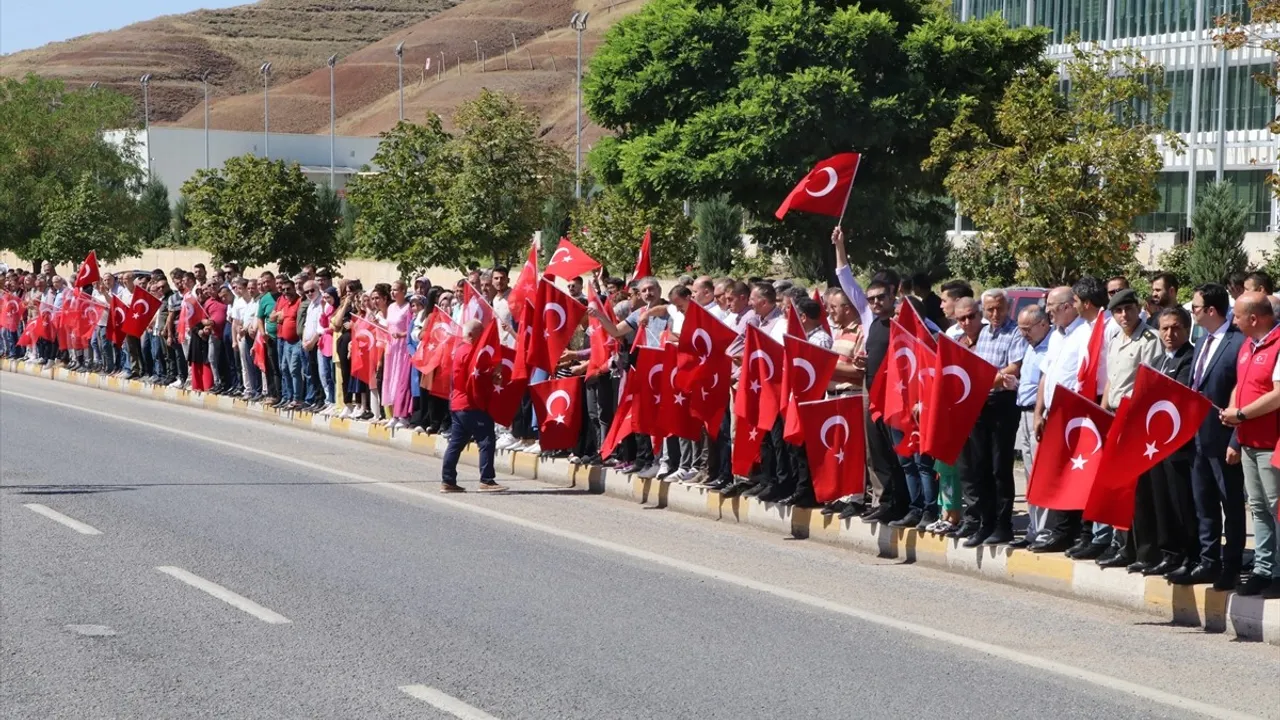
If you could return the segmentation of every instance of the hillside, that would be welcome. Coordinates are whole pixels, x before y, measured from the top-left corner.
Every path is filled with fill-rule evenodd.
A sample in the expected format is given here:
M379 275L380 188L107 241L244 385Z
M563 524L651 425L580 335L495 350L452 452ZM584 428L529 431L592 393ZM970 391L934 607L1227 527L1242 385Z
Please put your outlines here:
M137 79L146 72L153 75L150 93L152 121L177 120L203 100L200 76L208 70L214 97L236 96L262 87L258 69L267 59L273 63L273 84L282 85L322 66L329 55L355 52L456 4L459 0L261 0L256 3L219 10L204 10L145 21L114 31L96 33L0 57L0 75L20 76L30 72L62 79L72 86L83 86L96 81L136 97L141 121L142 93Z
M544 135L557 144L568 145L574 134L576 38L567 21L576 10L592 11L583 46L584 62L616 19L641 7L644 1L593 0L463 0L451 8L340 59L335 71L338 134L375 135L393 127L399 116L394 46L404 42L405 117L411 120L435 111L448 122L456 106L485 88L515 93L541 118ZM273 84L271 95L271 127L282 132L328 133L329 73L324 66L288 84ZM221 129L258 130L262 127L262 99L260 90L237 97L219 98L211 107L211 125ZM203 127L203 109L194 108L176 124L187 127ZM602 132L590 126L583 131L587 146ZM431 57L430 70L424 70L426 58Z

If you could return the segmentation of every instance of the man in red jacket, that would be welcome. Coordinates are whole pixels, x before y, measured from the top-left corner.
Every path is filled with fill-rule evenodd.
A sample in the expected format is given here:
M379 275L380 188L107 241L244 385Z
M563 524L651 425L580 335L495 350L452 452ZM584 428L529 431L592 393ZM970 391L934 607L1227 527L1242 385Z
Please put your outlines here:
M479 321L471 320L463 326L461 340L454 349L452 358L451 387L449 399L452 422L441 475L441 493L457 493L466 491L457 484L457 464L462 451L468 443L474 440L479 448L480 488L481 492L499 492L507 489L497 483L494 463L495 437L495 428L493 420L485 410L477 408L475 402L466 392L467 379L472 367L472 353L483 326Z
M1269 298L1261 292L1246 292L1238 298L1234 307L1235 322L1247 339L1241 348L1237 361L1237 382L1229 407L1221 412L1221 421L1226 425L1235 427L1240 450L1228 449L1227 461L1242 463L1255 537L1255 556L1253 573L1236 591L1241 595L1265 595L1269 597L1280 597L1280 568L1277 564L1277 556L1280 552L1280 535L1277 531L1277 506L1280 501L1280 470L1272 465L1272 455L1280 439L1280 334Z

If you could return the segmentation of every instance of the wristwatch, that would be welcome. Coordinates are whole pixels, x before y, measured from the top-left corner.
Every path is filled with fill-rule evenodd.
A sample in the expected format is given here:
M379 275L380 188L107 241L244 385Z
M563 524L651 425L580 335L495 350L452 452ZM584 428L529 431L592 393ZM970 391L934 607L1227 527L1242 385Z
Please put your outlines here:
M1241 422L1245 421L1247 419L1245 414L1242 409L1238 409L1236 415L1236 419Z

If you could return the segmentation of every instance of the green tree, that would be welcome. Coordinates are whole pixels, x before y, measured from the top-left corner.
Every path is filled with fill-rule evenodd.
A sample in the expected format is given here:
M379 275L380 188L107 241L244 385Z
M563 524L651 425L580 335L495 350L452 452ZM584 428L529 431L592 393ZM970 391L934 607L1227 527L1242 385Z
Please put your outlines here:
M102 133L104 129L128 127L133 119L133 102L128 96L105 89L68 91L61 81L29 75L21 79L0 77L0 249L8 249L27 259L38 259L29 245L43 234L42 220L46 204L68 197L87 171L92 174L112 230L129 230L136 217L129 191L136 191L141 178L135 142L126 136L119 146L105 141Z
M50 198L45 204L40 217L41 235L30 243L28 248L32 256L51 261L56 265L81 262L92 249L102 263L114 263L122 258L136 255L140 247L139 236L123 232L117 227L105 198L107 193L96 183L90 172L85 172L68 195Z
M1153 137L1161 136L1169 147L1180 148L1180 139L1157 124L1169 100L1162 87L1163 69L1132 50L1078 49L1064 67L1069 91L1064 94L1057 71L1047 68L1023 73L1013 80L997 108L995 128L988 130L967 109L933 141L935 154L926 164L927 170L950 166L945 182L947 190L991 244L1008 249L1019 262L1021 280L1051 287L1122 263L1131 256L1130 235L1134 219L1154 209L1159 201L1154 181L1164 162Z
M941 173L920 172L935 131L950 124L962 106L978 121L1016 74L1039 63L1046 36L1042 29L1008 28L1000 18L960 24L951 17L949 5L930 0L887 0L876 2L789 0L765 3L748 0L653 0L611 28L593 58L585 83L586 103L592 119L616 135L597 142L589 157L592 171L607 184L622 184L629 192L650 202L726 195L752 219L747 231L768 251L809 252L829 269L831 220L795 213L779 224L772 216L780 201L817 159L855 149L865 156L846 213L854 262L883 261L902 239L900 222L918 191L941 195Z
M138 199L139 228L140 240L146 246L150 247L170 230L172 218L167 187L157 178L153 177L147 183Z
M355 176L347 187L348 204L359 209L354 231L358 249L376 259L396 263L401 274L407 276L433 266L462 268L468 252L459 229L447 206L447 194L460 165L452 145L452 138L443 128L439 117L431 114L422 125L402 121L383 135L372 162L382 170L377 173Z
M1209 282L1221 282L1229 273L1244 270L1248 265L1248 257L1242 245L1249 224L1250 206L1245 200L1236 197L1235 190L1231 182L1213 183L1199 193L1191 222L1193 237L1187 260L1184 284L1192 287Z
M604 265L613 276L629 277L634 270L637 257L646 229L651 231L651 261L655 272L674 271L683 272L694 263L697 253L692 224L684 214L681 202L670 202L653 205L633 199L618 187L607 187L589 200L578 204L573 214L571 241Z
M547 198L563 191L570 172L567 158L561 150L539 137L539 121L536 115L523 107L514 96L483 89L478 97L461 105L453 118L458 132L452 144L459 166L448 189L448 210L465 235L470 252L458 256L511 264L526 250L534 232L543 226L543 206Z
M735 250L740 250L742 246L742 236L743 216L741 209L730 203L727 198L721 196L697 203L694 214L697 233L698 264L703 272L722 275L732 270Z
M188 204L187 216L191 235L198 245L211 253L217 263L235 260L246 266L277 263L283 272L295 272L307 263L332 267L338 265L343 258L334 242L337 219L322 212L315 185L304 176L296 164L291 165L250 155L229 158L221 169L199 170L180 189Z

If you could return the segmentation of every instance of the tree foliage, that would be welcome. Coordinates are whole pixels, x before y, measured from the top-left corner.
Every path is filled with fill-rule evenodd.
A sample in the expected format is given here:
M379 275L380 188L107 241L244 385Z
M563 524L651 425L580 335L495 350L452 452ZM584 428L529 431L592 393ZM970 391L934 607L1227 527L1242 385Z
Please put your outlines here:
M1011 83L997 107L995 126L988 130L967 107L949 128L939 133L934 142L935 155L925 164L930 170L951 165L944 185L990 243L1009 249L1018 261L1022 280L1050 287L1121 264L1131 255L1130 234L1134 218L1153 210L1159 201L1154 179L1164 163L1153 136L1177 149L1180 139L1157 124L1169 100L1162 87L1163 69L1132 50L1078 49L1064 69L1070 91L1064 94L1057 71L1044 68L1023 73Z
M735 250L741 250L742 244L743 212L722 196L700 202L696 205L694 214L697 237L698 264L702 272L722 275L732 271Z
M131 230L136 218L136 208L129 192L135 190L141 179L135 142L126 138L120 147L104 141L102 130L130 126L134 107L129 97L106 89L68 91L61 81L29 75L22 79L0 78L0 249L10 249L26 259L38 259L30 245L45 233L41 218L48 217L46 206L69 197L87 172L92 175L111 229L120 231Z
M646 229L651 231L651 261L655 272L672 271L683 272L694 263L697 255L692 223L683 213L682 202L668 202L654 205L632 198L619 188L607 187L589 200L578 204L573 214L571 240L603 265L614 276L629 277L634 270L637 257Z
M294 272L308 262L323 266L337 266L343 258L334 240L338 218L326 214L321 208L316 186L303 175L296 164L291 165L251 155L229 158L221 169L199 170L180 189L188 204L187 220L190 224L190 234L198 245L212 254L216 263L234 260L248 266L278 263L282 271Z
M84 172L69 194L50 198L42 209L40 219L42 234L30 242L28 249L32 256L51 261L56 265L80 263L92 249L103 263L113 263L124 257L136 255L140 247L138 236L123 232L117 227L105 199L106 193L95 181L90 172Z
M172 218L167 187L158 178L152 177L145 185L138 199L138 213L139 217L138 232L142 244L150 248L170 230Z
M1248 265L1248 257L1243 245L1249 221L1250 207L1246 201L1235 196L1234 186L1228 182L1212 184L1199 193L1195 210L1191 219L1193 237L1187 261L1187 276L1184 283L1193 287L1207 282L1220 282L1230 273L1244 270Z
M837 152L856 150L865 154L847 213L854 262L882 261L903 241L902 226L919 191L941 195L940 173L921 172L935 130L949 125L963 106L977 123L1016 73L1039 63L1045 36L1043 29L1009 29L999 17L965 24L954 21L948 8L931 0L885 0L868 2L793 0L763 3L746 0L655 0L613 26L593 58L584 89L590 117L617 136L598 142L589 156L592 171L608 184L619 184L648 202L711 198L724 194L753 220L747 229L767 250L796 252L805 247L829 265L830 219L811 219L797 213L778 224L771 213L814 162Z

